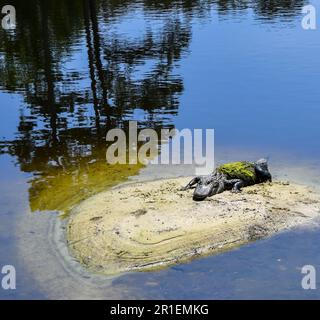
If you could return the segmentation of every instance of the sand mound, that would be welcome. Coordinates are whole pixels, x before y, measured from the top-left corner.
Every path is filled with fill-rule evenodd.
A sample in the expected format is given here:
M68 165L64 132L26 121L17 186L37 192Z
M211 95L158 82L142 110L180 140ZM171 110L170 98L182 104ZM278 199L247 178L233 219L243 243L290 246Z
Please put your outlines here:
M320 214L320 197L307 187L295 184L278 182L244 188L242 193L234 194L227 192L213 197L203 202L193 202L192 191L183 192L178 190L188 182L188 178L148 182L129 185L104 192L90 198L82 203L74 209L68 223L67 238L72 254L91 271L106 274L112 274L134 270L149 270L185 261L192 258L227 250L233 247L273 234L277 232L309 221Z

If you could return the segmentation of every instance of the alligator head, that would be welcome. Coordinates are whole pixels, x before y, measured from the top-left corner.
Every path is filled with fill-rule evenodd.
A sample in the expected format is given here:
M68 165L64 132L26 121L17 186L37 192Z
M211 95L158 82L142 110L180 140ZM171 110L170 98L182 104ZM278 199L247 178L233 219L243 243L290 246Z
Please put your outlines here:
M255 162L255 168L258 180L258 182L261 182L272 181L272 177L269 171L268 167L268 163L266 159L261 159Z
M212 175L202 177L201 178L196 187L194 191L193 198L194 201L202 201L204 200L208 197L210 197L216 194L223 192L224 188L224 185L222 179L218 179L220 178Z

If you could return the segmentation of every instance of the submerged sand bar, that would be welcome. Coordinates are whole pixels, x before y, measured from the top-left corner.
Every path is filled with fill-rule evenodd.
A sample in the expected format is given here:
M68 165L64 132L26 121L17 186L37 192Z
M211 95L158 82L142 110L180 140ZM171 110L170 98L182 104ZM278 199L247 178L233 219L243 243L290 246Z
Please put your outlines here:
M120 272L150 270L186 261L193 258L223 251L307 222L320 215L320 196L307 187L295 184L277 182L244 188L241 194L226 192L201 202L193 202L192 191L183 192L178 190L188 182L188 178L173 179L132 184L103 192L88 199L74 209L68 223L67 238L72 254L92 272L107 274L115 274Z

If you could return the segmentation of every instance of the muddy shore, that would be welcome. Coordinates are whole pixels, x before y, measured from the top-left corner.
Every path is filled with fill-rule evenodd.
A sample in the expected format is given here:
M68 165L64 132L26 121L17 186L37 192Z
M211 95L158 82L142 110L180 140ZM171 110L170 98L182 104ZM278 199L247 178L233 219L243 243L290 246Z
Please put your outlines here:
M189 178L171 179L125 185L98 194L86 200L74 208L68 222L67 231L67 241L72 255L91 272L103 274L117 274L122 272L152 270L187 261L199 257L224 251L305 223L320 215L320 196L309 187L287 182L277 182L244 188L241 194L226 192L201 202L192 202L192 191L183 192L178 190L188 182Z

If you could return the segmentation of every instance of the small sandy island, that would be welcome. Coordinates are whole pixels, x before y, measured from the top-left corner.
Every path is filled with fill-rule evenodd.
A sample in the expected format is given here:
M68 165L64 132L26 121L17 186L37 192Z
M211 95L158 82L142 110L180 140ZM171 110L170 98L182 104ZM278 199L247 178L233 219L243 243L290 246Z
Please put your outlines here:
M128 271L139 271L156 269L202 256L217 253L273 234L279 231L303 224L320 215L320 196L307 187L291 183L276 182L244 188L241 194L226 192L201 202L193 202L192 197L192 190L185 192L178 190L191 179L185 178L131 184L103 192L90 198L74 208L67 227L67 239L72 255L90 271L105 274L115 274Z

